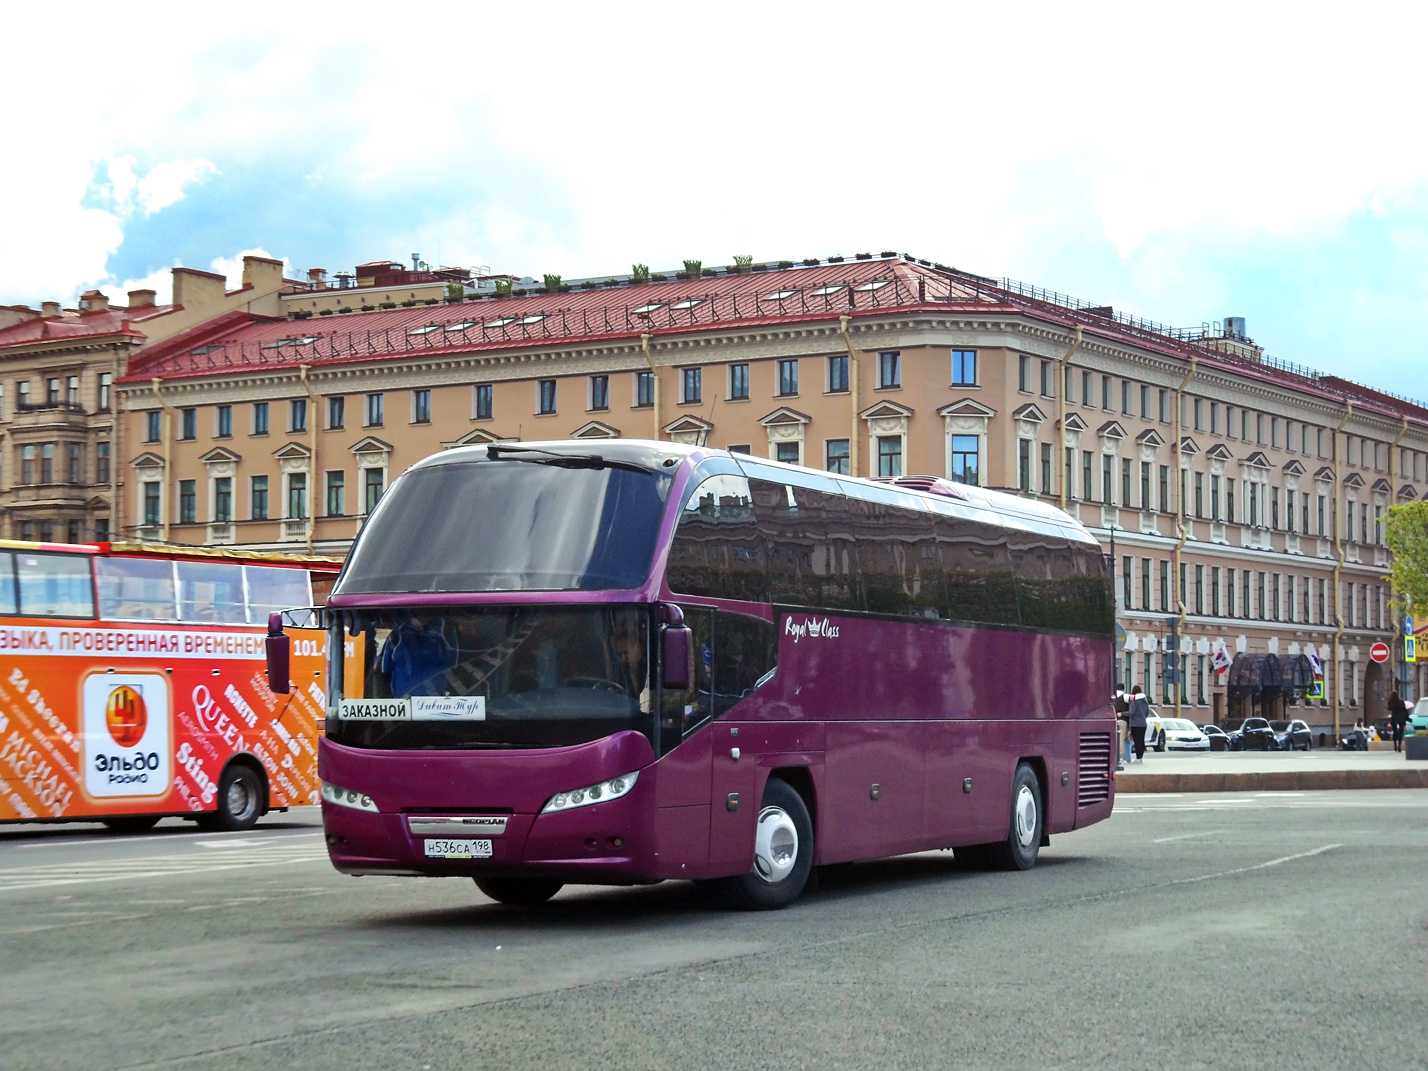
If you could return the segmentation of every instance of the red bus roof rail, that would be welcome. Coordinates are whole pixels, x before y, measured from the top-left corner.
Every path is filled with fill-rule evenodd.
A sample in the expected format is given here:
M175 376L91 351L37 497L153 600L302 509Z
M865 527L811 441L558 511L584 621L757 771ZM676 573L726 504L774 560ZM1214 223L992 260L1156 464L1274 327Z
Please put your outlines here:
M955 484L943 478L929 475L908 475L894 478L881 477L875 478L871 482L882 483L950 498L960 501L967 501L966 496L958 490Z

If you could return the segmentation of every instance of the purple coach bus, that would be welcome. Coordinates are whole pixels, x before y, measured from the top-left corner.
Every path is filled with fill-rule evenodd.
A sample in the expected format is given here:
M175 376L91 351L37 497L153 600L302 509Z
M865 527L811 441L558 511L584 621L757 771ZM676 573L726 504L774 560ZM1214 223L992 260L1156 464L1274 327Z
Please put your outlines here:
M658 442L589 440L462 447L423 460L395 481L361 532L327 605L331 696L319 757L326 839L334 866L348 874L470 875L485 894L505 903L543 903L566 883L621 885L682 878L716 883L737 906L776 909L798 897L814 866L948 847L966 864L1027 870L1050 837L1108 817L1114 799L1112 586L1097 542L1069 516L1034 501L918 476L886 482L852 479L715 450Z

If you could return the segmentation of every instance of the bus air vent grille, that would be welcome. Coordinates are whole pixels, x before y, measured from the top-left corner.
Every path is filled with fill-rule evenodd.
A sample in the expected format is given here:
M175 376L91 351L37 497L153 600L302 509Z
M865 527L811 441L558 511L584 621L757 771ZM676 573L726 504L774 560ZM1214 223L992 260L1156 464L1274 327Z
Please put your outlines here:
M1082 733L1080 739L1078 777L1078 806L1086 806L1101 802L1109 798L1110 786L1111 735L1107 733Z

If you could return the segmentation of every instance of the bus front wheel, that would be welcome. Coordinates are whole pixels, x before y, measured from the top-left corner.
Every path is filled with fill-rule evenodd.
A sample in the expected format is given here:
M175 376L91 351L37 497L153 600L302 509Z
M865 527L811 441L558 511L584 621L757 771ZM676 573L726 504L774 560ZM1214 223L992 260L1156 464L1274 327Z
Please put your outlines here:
M563 887L563 883L555 879L508 877L473 878L478 889L486 896L501 903L516 906L533 906L543 903L551 898Z
M1017 767L1012 786L1010 826L1007 840L986 846L989 865L997 869L1025 871L1032 868L1036 863L1042 838L1044 819L1042 795L1039 781L1030 764L1022 763Z
M755 829L755 858L753 868L746 874L724 879L722 889L732 906L745 910L771 910L785 907L800 895L808 881L812 865L814 843L812 821L803 798L790 784L773 776L767 783Z

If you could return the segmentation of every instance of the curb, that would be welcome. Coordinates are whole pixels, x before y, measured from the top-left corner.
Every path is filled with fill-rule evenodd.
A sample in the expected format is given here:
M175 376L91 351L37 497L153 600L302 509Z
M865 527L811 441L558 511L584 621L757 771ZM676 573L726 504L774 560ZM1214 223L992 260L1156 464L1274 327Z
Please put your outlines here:
M1306 791L1323 790L1428 788L1428 768L1395 770L1335 770L1266 772L1256 773L1136 774L1116 778L1116 794L1186 792Z

